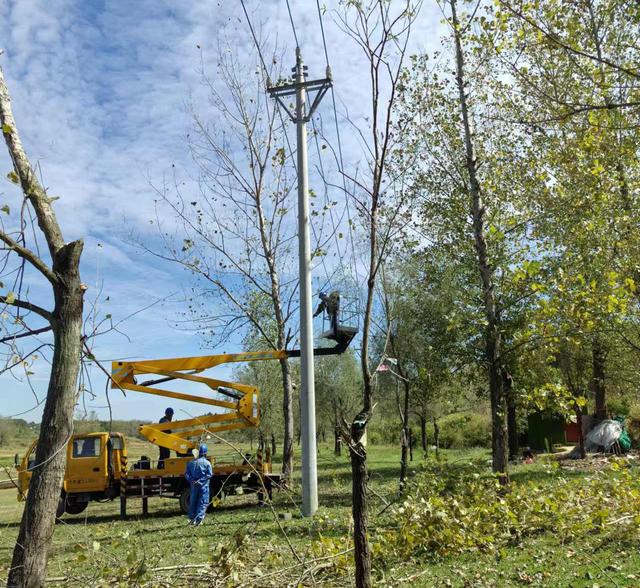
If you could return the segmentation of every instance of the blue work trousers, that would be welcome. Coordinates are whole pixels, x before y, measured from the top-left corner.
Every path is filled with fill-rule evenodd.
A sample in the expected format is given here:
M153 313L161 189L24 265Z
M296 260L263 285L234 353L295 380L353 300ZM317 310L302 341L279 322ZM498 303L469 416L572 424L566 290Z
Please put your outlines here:
M194 482L191 485L189 513L189 520L195 523L199 523L204 520L209 501L209 484L207 479L204 483Z

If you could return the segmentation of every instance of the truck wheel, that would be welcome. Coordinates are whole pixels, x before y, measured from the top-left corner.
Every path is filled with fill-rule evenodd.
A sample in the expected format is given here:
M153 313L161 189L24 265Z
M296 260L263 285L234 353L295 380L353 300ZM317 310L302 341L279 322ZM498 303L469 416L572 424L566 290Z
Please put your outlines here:
M179 498L179 503L181 511L184 515L189 513L190 499L190 487L186 486L182 491Z
M65 512L72 515L76 515L81 513L88 507L88 502L83 502L77 501L71 502L67 501L65 507Z

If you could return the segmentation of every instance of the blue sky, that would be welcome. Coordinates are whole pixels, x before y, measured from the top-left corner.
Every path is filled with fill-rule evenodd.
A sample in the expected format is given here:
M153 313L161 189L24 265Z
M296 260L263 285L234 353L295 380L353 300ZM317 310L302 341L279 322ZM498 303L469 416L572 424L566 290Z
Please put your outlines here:
M131 232L153 244L153 192L148 182L159 182L175 168L189 190L197 176L188 152L186 136L191 126L187 103L197 110L207 109L206 92L200 81L199 64L214 64L219 46L228 46L242 59L252 60L252 41L239 2L234 0L186 2L175 0L6 0L0 3L0 61L12 95L14 114L31 162L37 162L50 193L61 198L54 204L66 239L85 238L81 275L89 287L87 300L118 321L153 304L121 325L122 334L111 332L95 342L94 353L107 367L114 358L149 358L189 356L223 350L204 350L197 336L187 330L176 330L173 325L184 306L182 298L191 281L185 273L132 247ZM340 116L347 110L354 119L366 117L366 66L328 14L325 20ZM268 47L288 47L293 62L293 38L284 0L248 2L247 6ZM302 50L312 78L324 76L324 58L315 1L291 1ZM0 378L0 415L13 415L34 408L35 398L24 380L5 373ZM115 392L111 394L115 418L159 418L168 402L132 393L125 399ZM413 49L432 48L437 43L440 16L435 5L427 5L420 19ZM19 195L4 177L11 167L4 145L0 146L0 199L10 205L13 216L3 222L10 225L19 207ZM104 376L93 370L92 379L97 398L85 398L87 407L105 417ZM43 398L48 378L47 363L41 359L34 363L32 381L36 395ZM32 300L45 300L40 280L32 273L26 277ZM344 132L348 160L355 163L360 156L357 141ZM39 407L22 416L32 421L40 418ZM330 116L330 100L325 100L320 110ZM174 403L176 409L195 410L193 405Z

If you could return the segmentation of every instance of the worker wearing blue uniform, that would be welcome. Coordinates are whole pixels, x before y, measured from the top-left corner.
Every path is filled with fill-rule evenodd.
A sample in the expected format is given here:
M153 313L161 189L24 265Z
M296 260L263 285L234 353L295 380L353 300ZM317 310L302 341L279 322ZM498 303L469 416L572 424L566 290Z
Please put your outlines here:
M190 524L201 525L204 519L209 502L209 481L213 475L211 464L206 457L208 449L206 444L201 444L199 448L199 457L188 463L186 470L185 477L191 488L190 493L189 520Z
M171 453L169 449L165 447L159 446L159 450L158 469L164 469L166 459L170 458ZM159 421L160 424L164 423L171 422L175 411L170 407L165 410L165 414ZM167 434L171 434L171 430L164 430L163 432Z

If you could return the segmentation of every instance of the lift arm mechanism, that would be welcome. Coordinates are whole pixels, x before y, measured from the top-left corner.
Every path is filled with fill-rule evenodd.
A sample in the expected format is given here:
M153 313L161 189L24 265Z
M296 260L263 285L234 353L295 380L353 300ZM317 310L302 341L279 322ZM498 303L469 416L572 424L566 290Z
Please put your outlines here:
M257 427L260 421L258 400L259 390L255 386L198 375L204 371L223 364L281 359L300 356L300 350L275 350L166 359L133 361L117 361L112 363L111 388L135 391L153 395L190 401L226 410L189 419L140 426L140 433L152 443L185 454L197 446L198 440L203 433ZM168 390L154 386L173 380L183 380L203 384L217 394L217 398ZM343 353L356 333L356 329L343 327L329 337L337 342L334 347L324 347L314 350L315 355L329 355ZM138 382L137 376L154 375L158 377Z
M225 411L184 420L144 425L140 426L140 433L152 443L174 450L179 453L185 453L197 446L197 440L203 433L255 427L259 424L258 396L260 392L255 386L198 375L205 370L224 364L239 362L282 359L288 356L287 351L265 351L154 360L112 362L112 382L111 387L171 398L189 401L224 409ZM211 390L226 399L172 391L153 386L172 380L184 380L203 384ZM137 375L156 375L162 377L138 382Z

